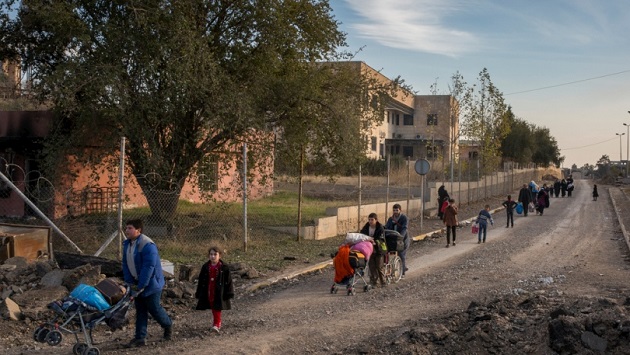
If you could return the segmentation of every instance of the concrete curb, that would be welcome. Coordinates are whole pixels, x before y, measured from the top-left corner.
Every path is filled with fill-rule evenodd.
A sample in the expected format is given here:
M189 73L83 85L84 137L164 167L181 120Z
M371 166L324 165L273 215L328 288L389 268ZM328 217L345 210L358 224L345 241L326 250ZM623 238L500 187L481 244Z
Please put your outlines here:
M609 188L609 195L611 199L613 206L613 208L617 217L619 223L625 240L628 247L630 250L630 237L625 227L616 203L614 198L612 192L611 193L612 188ZM625 193L618 188L615 189L618 189L625 197Z
M305 269L275 277L262 281L251 286L246 289L246 292L253 292L261 288L265 287L270 286L280 281L284 280L288 280L304 274L306 274L320 270L332 265L332 260L328 261L321 262Z

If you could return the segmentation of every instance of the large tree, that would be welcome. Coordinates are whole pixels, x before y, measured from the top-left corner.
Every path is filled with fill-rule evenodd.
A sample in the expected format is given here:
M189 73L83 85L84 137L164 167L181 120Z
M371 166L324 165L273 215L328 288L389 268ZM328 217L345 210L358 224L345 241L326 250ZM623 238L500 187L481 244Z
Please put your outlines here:
M152 173L163 178L152 183L140 178L138 183L146 193L153 189L174 191L170 203L159 207L148 192L147 197L154 213L167 217L174 213L182 184L202 159L210 154L229 150L229 145L240 140L266 136L251 134L253 129L259 132L271 127L298 130L323 106L293 104L312 93L312 86L321 90L325 84L311 85L314 63L337 58L337 49L344 45L345 38L333 17L327 0L233 0L229 1L195 0L156 0L112 1L84 0L59 1L7 0L1 4L3 17L0 32L4 57L20 56L32 75L33 90L43 102L51 102L60 119L58 126L61 139L52 144L58 158L77 151L76 147L95 146L106 156L117 150L120 136L128 138L128 163L136 176ZM17 17L5 16L17 8ZM263 156L268 155L264 148L256 151Z

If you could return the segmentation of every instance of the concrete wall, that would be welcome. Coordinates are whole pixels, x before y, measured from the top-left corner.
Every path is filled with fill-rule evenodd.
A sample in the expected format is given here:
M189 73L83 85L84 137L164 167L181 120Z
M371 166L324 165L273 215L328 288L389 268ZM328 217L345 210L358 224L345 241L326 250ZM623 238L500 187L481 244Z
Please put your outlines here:
M358 231L367 221L367 216L374 211L377 215L380 222L385 223L392 205L398 203L402 206L402 210L409 216L419 215L421 210L421 198L414 198L409 200L409 206L407 200L393 201L386 203L369 204L361 206L360 216L358 206L330 208L325 212L330 216L321 218L316 221L315 226L303 227L302 234L305 239L312 239L319 240ZM533 180L539 182L545 171L538 169L516 169L508 172L498 172L479 181L457 183L444 182L444 184L450 196L456 200L458 204L466 204L496 196L503 196L517 192L523 184ZM435 215L437 206L437 191L442 182L430 182L428 191L425 190L425 204L424 209L425 215ZM282 227L282 231L289 233L295 233L295 227Z

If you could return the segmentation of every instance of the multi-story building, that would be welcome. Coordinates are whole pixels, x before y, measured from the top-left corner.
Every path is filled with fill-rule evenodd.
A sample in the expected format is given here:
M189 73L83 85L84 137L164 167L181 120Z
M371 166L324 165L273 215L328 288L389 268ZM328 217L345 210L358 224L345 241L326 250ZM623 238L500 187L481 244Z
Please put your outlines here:
M459 149L458 141L459 135L458 102L451 95L416 95L407 90L400 88L387 105L382 122L378 125L373 125L368 134L368 158L384 158L388 153L393 156L409 157L414 160L423 158L430 160L444 159L448 161L455 158L453 153L457 153ZM361 62L364 75L371 75L384 82L392 81L367 65Z

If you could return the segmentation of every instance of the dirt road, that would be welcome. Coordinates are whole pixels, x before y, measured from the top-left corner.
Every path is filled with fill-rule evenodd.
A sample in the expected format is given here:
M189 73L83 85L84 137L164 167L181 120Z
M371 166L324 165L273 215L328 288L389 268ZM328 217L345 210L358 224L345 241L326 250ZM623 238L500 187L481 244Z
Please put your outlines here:
M596 353L603 348L606 353L628 353L628 335L630 331L628 278L629 274L628 249L616 219L608 191L600 187L600 200L592 201L589 181L579 180L573 197L553 199L543 215L515 216L515 228L505 228L505 216L502 211L494 216L495 226L489 229L486 243L480 245L468 229L458 230L457 246L446 248L443 238L414 243L408 255L409 273L399 283L349 296L341 290L337 295L329 293L334 271L328 269L272 286L252 294L239 295L233 304L233 310L224 312L222 335L210 333L211 317L210 313L189 311L175 315L175 341L168 343L158 342L162 331L153 323L149 329L152 342L145 348L129 350L123 348L133 331L97 334L96 339L102 352L145 354L206 354L219 352L226 354L355 354L402 353L415 354L482 353L545 354L568 353ZM69 338L61 348L39 347L27 352L32 354L71 353L72 342ZM572 337L568 335L574 328L582 332ZM562 338L555 339L559 328Z

